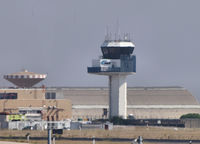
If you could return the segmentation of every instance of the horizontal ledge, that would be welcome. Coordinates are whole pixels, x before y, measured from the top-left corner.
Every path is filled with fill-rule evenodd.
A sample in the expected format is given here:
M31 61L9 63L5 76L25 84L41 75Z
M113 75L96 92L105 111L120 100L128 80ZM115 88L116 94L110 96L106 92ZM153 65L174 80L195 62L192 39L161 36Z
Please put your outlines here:
M194 109L200 109L200 105L128 105L127 108L132 109L132 108L139 109L147 109L151 108L160 109L172 109L176 108L187 109L189 108ZM75 109L98 109L109 108L109 106L107 105L73 105L72 108Z

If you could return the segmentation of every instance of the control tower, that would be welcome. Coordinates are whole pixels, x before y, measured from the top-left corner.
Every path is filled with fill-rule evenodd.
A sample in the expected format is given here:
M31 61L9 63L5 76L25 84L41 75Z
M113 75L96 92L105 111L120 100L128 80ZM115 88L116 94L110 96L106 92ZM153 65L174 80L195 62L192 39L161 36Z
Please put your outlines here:
M45 79L47 75L45 74L38 74L33 72L29 72L26 70L22 70L24 71L5 75L4 74L4 79L5 79L12 83L18 87L26 88L30 88L34 86L36 84Z
M101 46L101 50L103 55L99 59L93 60L92 61L92 67L88 67L88 73L93 74L101 75L105 75L109 77L109 118L111 118L114 116L122 116L125 120L127 117L127 86L126 77L129 75L135 74L136 72L136 56L132 54L135 47L135 45L126 37L125 36L123 40L105 40Z

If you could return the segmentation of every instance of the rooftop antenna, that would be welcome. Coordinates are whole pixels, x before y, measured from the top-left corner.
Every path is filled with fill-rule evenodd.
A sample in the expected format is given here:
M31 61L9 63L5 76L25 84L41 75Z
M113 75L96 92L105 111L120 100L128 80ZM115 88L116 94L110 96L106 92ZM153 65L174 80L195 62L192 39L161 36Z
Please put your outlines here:
M115 33L115 36L114 41L117 41L117 33Z
M112 40L112 33L110 31L109 35L109 39Z
M106 31L105 40L107 41L111 40L109 38L109 28L110 27L106 26Z
M129 34L128 38L129 42L131 39L131 35L132 34L128 33Z
M120 41L121 40L120 35L119 20L119 18L117 18L116 29L116 39L114 40L119 40Z
M128 35L126 32L124 35L124 41L128 41L129 40Z

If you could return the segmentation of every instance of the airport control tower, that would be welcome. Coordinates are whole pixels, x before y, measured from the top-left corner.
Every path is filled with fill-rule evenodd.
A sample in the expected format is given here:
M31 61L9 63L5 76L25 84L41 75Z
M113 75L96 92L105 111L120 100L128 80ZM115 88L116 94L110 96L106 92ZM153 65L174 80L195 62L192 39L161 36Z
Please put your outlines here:
M88 67L88 73L92 74L105 75L109 76L109 118L111 118L114 116L121 116L126 119L127 117L127 84L126 79L127 75L131 75L136 73L136 56L132 54L135 47L135 46L126 35L123 39L115 40L106 39L101 46L101 50L103 54L99 59L95 60L92 61L92 67Z

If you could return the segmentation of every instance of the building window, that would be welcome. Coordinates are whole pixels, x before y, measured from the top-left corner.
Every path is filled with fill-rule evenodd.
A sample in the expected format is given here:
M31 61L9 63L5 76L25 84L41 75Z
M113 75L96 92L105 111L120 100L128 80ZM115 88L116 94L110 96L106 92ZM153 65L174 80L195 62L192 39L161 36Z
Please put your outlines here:
M50 99L50 93L46 93L46 99Z
M48 92L45 94L45 98L48 99L56 99L56 93L54 92Z
M0 93L0 99L17 99L17 93Z
M56 99L56 93L51 93L51 99Z

